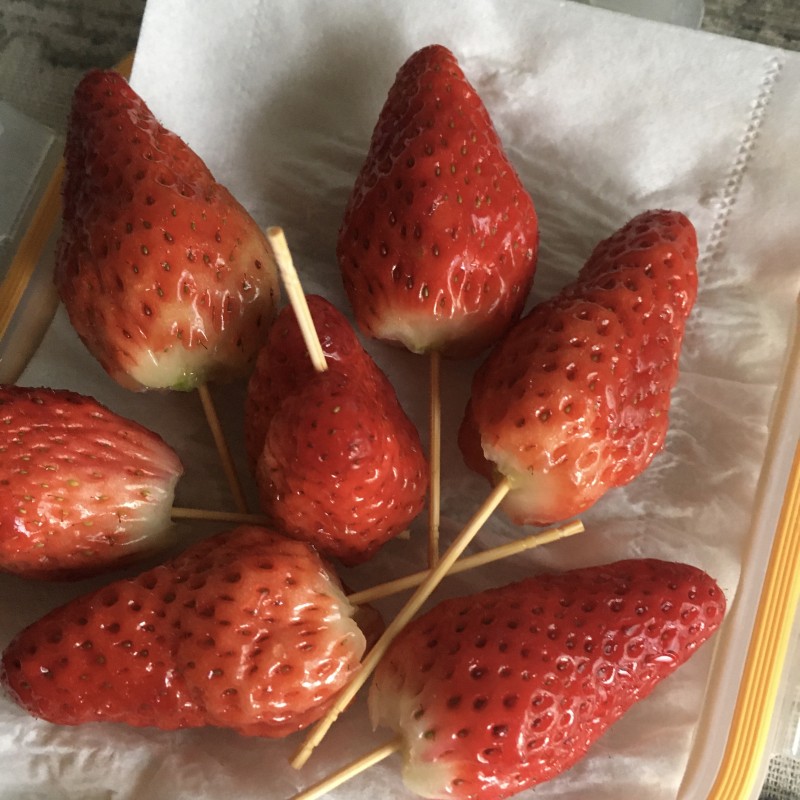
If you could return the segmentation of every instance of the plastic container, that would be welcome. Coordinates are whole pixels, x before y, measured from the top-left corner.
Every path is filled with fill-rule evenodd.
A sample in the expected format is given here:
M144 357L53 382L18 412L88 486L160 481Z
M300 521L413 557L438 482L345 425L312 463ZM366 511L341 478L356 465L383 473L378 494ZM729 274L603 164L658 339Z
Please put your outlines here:
M54 132L22 114L4 101L0 101L0 382L11 382L15 379L38 344L56 305L55 293L49 275L54 244L52 224L57 206L61 173L55 169L62 149L61 142Z
M57 156L56 137L52 131L19 112L6 102L0 100L0 281L4 278L23 232L27 227L39 196L50 177L54 161Z
M715 655L716 659L695 739L678 800L754 800L760 796L771 754L778 755L783 770L787 755L797 772L800 671L797 659L799 632L796 618L800 595L800 403L800 329L796 309L794 333L787 351L785 371L773 405L764 468L756 495L752 532L742 563L740 587ZM746 652L742 647L742 641L750 641ZM771 800L785 800L780 793ZM800 794L785 795L795 800Z

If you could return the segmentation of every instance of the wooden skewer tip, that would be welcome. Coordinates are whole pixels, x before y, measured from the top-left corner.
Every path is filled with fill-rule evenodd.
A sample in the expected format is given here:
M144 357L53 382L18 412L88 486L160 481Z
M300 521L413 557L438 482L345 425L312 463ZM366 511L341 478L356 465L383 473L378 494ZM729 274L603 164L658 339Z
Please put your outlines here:
M293 796L290 800L316 800L335 788L350 780L401 749L402 745L402 737L397 737L343 767L302 792Z
M324 352L320 343L302 286L289 249L283 229L277 226L272 226L266 229L266 237L272 249L279 272L291 305L293 309L305 343L314 368L320 372L326 371L328 367Z

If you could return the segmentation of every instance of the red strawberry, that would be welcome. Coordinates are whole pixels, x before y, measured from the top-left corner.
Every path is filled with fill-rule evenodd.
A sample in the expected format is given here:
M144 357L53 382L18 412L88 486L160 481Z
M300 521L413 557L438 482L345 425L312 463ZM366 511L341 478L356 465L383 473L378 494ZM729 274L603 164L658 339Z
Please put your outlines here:
M245 419L248 452L256 472L262 506L289 535L314 543L321 551L350 564L367 560L386 541L404 530L423 507L428 484L427 466L418 433L397 400L393 386L361 346L346 319L329 303L319 296L308 296L309 308L328 363L327 371L318 374L312 365L291 307L280 313L260 354L248 388Z
M678 212L654 211L640 214L596 248L575 281L554 298L537 306L501 340L474 378L470 403L458 439L468 465L491 478L498 473L508 477L512 486L504 507L517 523L547 524L577 514L592 505L610 488L626 484L643 471L663 445L668 425L669 396L678 376L678 361L685 323L696 296L697 235L688 219Z
M410 624L393 645L377 669L369 700L373 722L388 725L404 736L406 786L426 797L500 799L552 778L574 765L605 730L688 658L718 628L725 611L725 598L715 582L697 567L652 560L633 560L536 578L464 598L446 601Z
M414 352L440 350L451 355L472 355L490 344L521 314L533 277L538 247L538 226L534 206L507 157L483 103L465 77L451 51L434 44L413 54L398 72L372 136L367 158L355 183L340 232L337 251L345 286L359 324L370 336L401 343Z
M114 566L164 544L164 534L170 527L170 514L175 486L184 469L175 453L157 434L115 414L91 398L61 390L0 386L0 569L29 577L54 579L76 578Z
M19 703L35 716L63 725L108 721L170 729L211 725L231 728L245 735L280 737L303 728L321 716L329 702L359 666L365 639L351 618L352 610L333 575L312 548L262 528L243 527L201 542L164 565L83 596L54 611L19 634L3 654L4 682Z
M259 227L224 187L217 183L201 159L177 136L161 126L140 98L117 73L93 71L85 76L75 91L67 135L63 230L57 252L56 285L75 328L91 352L117 381L128 387L190 389L203 382L236 376L248 370L273 316L277 279L270 249Z

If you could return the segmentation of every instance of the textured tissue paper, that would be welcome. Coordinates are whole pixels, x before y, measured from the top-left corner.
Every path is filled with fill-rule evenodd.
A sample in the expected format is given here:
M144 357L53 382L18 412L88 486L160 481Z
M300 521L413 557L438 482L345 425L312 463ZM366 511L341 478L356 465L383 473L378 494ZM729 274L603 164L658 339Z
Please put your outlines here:
M646 208L669 207L688 213L698 231L701 250L699 298L689 322L666 448L638 480L610 494L583 516L587 533L448 581L435 597L501 584L543 568L559 569L633 556L654 556L694 563L714 575L732 600L750 535L756 485L764 463L772 402L781 379L800 281L798 210L800 195L800 59L794 54L566 3L541 0L385 3L149 0L131 81L157 116L191 145L261 224L283 225L306 290L323 294L348 311L334 256L336 230L380 108L398 67L417 48L436 41L451 47L485 103L540 216L542 244L532 302L552 294L577 271L597 241ZM282 799L374 746L389 732L371 733L362 698L343 717L300 774L286 764L301 740L253 740L213 728L171 733L98 724L69 730L38 722L3 698L0 702L0 797L142 800ZM610 731L572 771L522 797L594 800L677 798L712 668L712 643ZM61 312L19 383L81 390L157 430L177 448L189 469L178 490L178 505L232 508L196 395L132 394L116 386L86 353ZM476 361L443 363L443 534L450 538L487 494L488 486L464 468L454 440ZM0 579L1 643L50 608L102 581L42 587L4 576ZM369 346L422 431L426 431L427 367L423 359L372 342ZM392 542L368 569L343 572L354 588L420 568L424 551L423 523L409 542ZM396 755L330 795L335 798L405 798ZM232 441L241 440L241 385L214 390ZM477 540L482 548L519 535L501 515L495 514ZM207 524L180 527L186 542L216 529ZM400 605L396 600L381 605L388 618Z

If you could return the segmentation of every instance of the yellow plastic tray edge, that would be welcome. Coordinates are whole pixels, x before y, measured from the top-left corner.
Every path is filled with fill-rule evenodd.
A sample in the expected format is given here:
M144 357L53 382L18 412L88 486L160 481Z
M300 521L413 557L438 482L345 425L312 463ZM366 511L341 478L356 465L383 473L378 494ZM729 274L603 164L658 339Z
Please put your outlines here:
M23 237L12 261L5 279L0 286L0 340L4 337L34 273L46 242L54 226L60 210L60 189L64 167L62 159L57 166L45 190L29 227Z
M745 800L751 796L759 773L770 729L795 615L800 599L800 443L797 443L760 597L726 746L715 781L707 800ZM796 320L785 379L777 405L767 462L770 463L780 431L780 423L791 401L790 390L800 364L800 329Z

